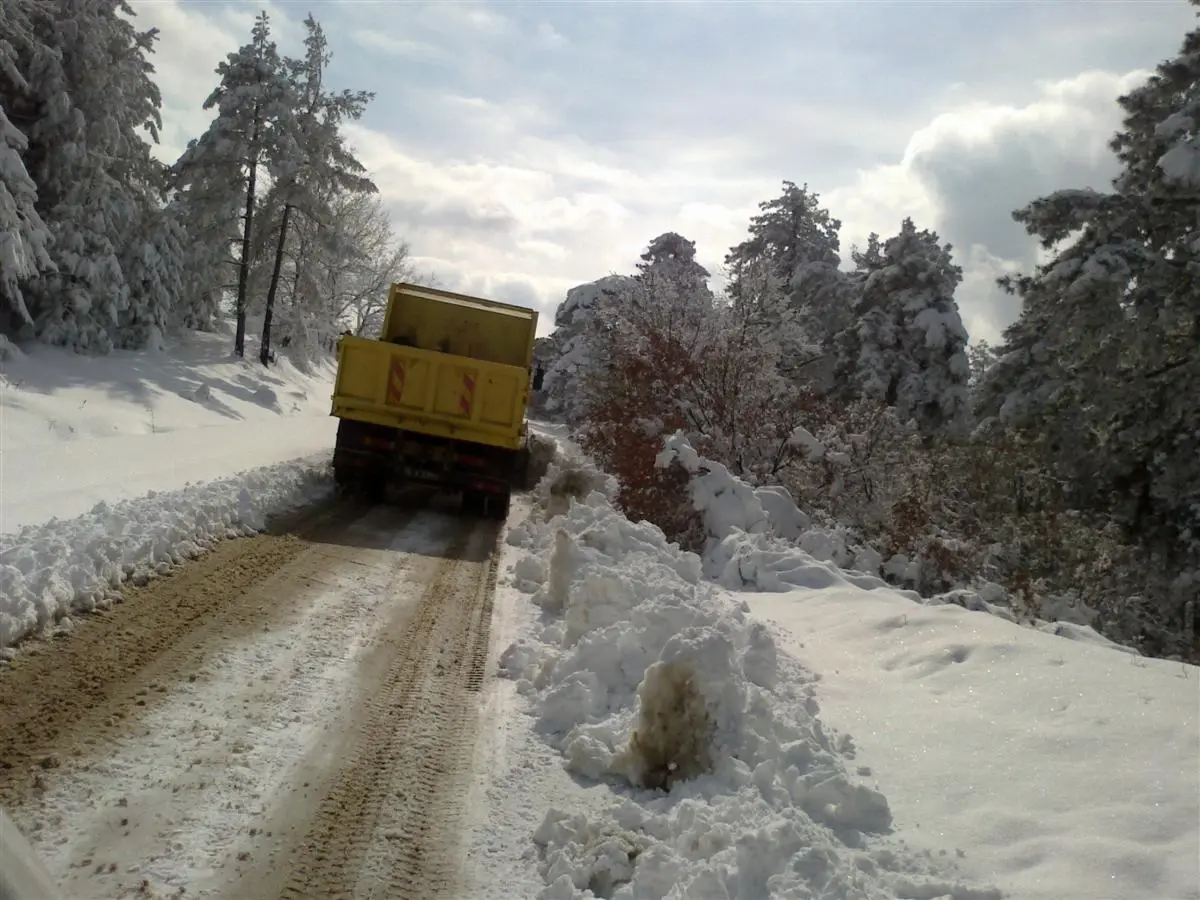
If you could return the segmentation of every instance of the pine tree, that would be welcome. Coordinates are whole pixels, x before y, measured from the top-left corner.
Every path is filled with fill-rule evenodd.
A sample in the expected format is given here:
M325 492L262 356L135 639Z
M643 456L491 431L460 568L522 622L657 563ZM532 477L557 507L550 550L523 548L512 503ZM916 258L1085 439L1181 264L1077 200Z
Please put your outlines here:
M130 282L127 273L151 247L157 256L170 251L171 241L163 236L160 197L162 168L152 157L145 133L157 140L160 100L148 59L157 31L138 32L132 24L133 10L122 0L59 0L11 7L24 10L28 23L26 37L11 58L0 101L28 139L22 161L37 187L37 210L54 237L49 252L56 269L29 281L23 293L38 336L50 342L103 351L115 344L134 346L144 344L168 320L175 297L171 293L145 292L141 281Z
M819 196L805 185L799 188L792 181L784 181L782 196L760 204L761 213L751 218L749 238L730 250L724 261L730 272L730 295L734 303L738 302L742 273L750 266L767 264L766 272L783 285L810 342L826 347L848 323L848 295L845 275L840 270L840 221L819 205Z
M36 211L37 189L24 167L20 154L29 146L26 138L7 118L4 109L0 106L0 299L4 305L0 309L4 314L0 321L0 334L17 332L19 328L33 325L33 319L24 300L22 282L39 274L52 272L54 267L48 251L50 232Z
M264 12L256 18L251 41L218 65L219 85L205 101L204 109L216 109L217 115L203 136L192 141L172 169L172 182L185 209L189 238L204 245L194 253L191 289L202 293L223 290L220 268L233 234L231 226L241 214L240 251L237 259L235 355L244 356L249 279L259 182L269 176L283 181L294 177L302 162L296 117L297 97L271 34L268 15Z
M869 248L860 261L861 294L856 309L858 322L839 336L839 370L851 397L856 393L896 409L902 420L913 419L925 434L959 430L966 425L969 366L966 352L968 340L953 295L961 279L961 269L952 262L949 245L940 246L936 232L918 231L911 219L905 219L900 234L888 240L878 253Z
M24 166L23 155L28 150L28 139L9 119L0 102L0 337L7 333L15 335L34 324L22 290L22 282L54 268L48 249L52 237L37 210L37 187ZM0 93L0 97L8 97L18 91L27 92L28 86L20 69L20 58L28 55L28 48L34 39L25 4L14 0L0 0Z
M666 336L671 340L686 342L693 339L700 322L713 309L713 295L708 285L709 272L696 261L695 242L673 232L668 232L655 237L641 255L630 291L620 297L620 302L611 308L616 316L612 323L626 332L628 341L637 341L641 331L653 330Z
M981 413L1026 434L1043 435L1055 475L1068 483L1070 502L1078 508L1109 514L1144 545L1164 555L1167 565L1193 567L1200 561L1200 438L1200 304L1200 177L1197 137L1200 132L1200 29L1186 35L1179 55L1161 64L1145 84L1118 100L1125 116L1111 146L1123 166L1110 191L1063 190L1039 199L1013 214L1055 257L1031 275L1009 282L1024 300L1021 316L1006 332L1001 357L981 386ZM1183 604L1163 598L1165 615L1179 623Z
M287 60L287 67L299 100L297 115L297 139L302 156L297 167L277 186L276 199L282 206L278 221L272 272L267 293L259 358L265 366L270 360L271 332L275 301L279 288L290 225L294 212L318 223L332 218L332 213L327 198L342 191L368 193L376 190L374 183L365 176L365 168L345 145L340 129L341 123L359 119L374 93L343 91L333 95L324 88L324 75L331 58L323 30L310 14L306 19L306 54L304 60ZM337 236L330 235L328 241L338 245Z
M860 251L856 246L851 249L851 259L855 264L855 274L865 276L885 265L885 258L883 245L877 233L871 232L868 236L867 246Z
M710 307L714 297L707 283L710 273L696 261L695 242L673 232L667 232L653 239L643 253L637 266L638 276L652 292L677 298L680 303L702 307Z

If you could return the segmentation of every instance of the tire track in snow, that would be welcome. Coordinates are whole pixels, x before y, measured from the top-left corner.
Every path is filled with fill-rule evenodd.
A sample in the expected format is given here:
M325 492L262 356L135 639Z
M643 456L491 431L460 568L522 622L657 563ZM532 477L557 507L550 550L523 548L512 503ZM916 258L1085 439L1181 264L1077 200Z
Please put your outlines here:
M86 755L90 749L152 711L178 672L181 652L211 631L260 630L268 616L238 600L302 556L310 541L338 532L365 515L368 508L361 503L345 501L317 507L278 524L292 533L269 533L221 542L208 554L181 567L175 574L123 590L123 603L76 620L75 630L66 638L28 642L11 664L0 668L0 802L11 811L29 801L44 778L44 768L58 765L65 757Z
M452 896L460 873L460 826L478 724L478 688L483 678L496 574L498 529L494 523L482 522L433 571L412 620L397 622L382 644L393 654L380 688L364 702L362 731L352 752L313 815L312 827L292 855L291 876L280 895L285 898L315 897L392 898L407 900Z
M45 725L24 755L54 754L55 769L25 766L25 790L4 777L4 789L25 803L17 817L70 897L115 897L136 895L144 878L152 888L191 896L268 897L268 883L285 877L293 839L311 834L303 808L322 802L327 784L345 791L358 772L378 771L381 759L362 750L370 739L392 744L383 768L402 769L429 745L388 738L385 727L401 705L405 721L463 733L462 751L469 754L474 705L465 699L449 719L444 712L421 716L445 700L411 688L418 683L438 693L428 674L458 673L465 689L480 645L485 653L496 524L392 508L340 507L306 539L270 536L287 547L266 555L249 540L228 543L241 549L236 574L214 554L188 565L181 575L151 583L162 600L201 586L213 615L199 622L167 623L166 649L144 666L107 680L101 704ZM367 834L358 860L376 867L395 883L405 870L418 879L436 870L390 858L391 842L372 844ZM443 836L434 848L454 846L455 824L449 819L424 825L419 833ZM447 785L463 762L443 748L433 775ZM359 792L367 816L387 817L386 799ZM359 873L346 870L340 882L351 891ZM433 818L437 804L421 802L421 812ZM452 615L459 600L474 618ZM71 646L75 635L45 653ZM360 748L346 763L341 750ZM320 889L302 896L338 896ZM376 737L355 738L360 726ZM387 890L385 896L424 896Z

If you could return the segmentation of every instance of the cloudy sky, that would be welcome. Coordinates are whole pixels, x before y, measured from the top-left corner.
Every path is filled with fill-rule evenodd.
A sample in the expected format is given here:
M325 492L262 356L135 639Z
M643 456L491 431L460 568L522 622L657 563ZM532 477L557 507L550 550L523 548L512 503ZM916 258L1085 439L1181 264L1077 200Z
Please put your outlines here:
M1185 0L929 0L615 2L611 0L470 3L344 0L247 4L214 0L134 0L140 24L161 29L156 62L167 118L161 154L170 159L208 124L200 103L215 84L214 66L246 40L257 9L269 10L282 51L299 55L303 17L310 11L326 27L334 57L330 79L339 87L374 90L376 98L351 139L388 202L397 231L409 241L419 268L437 275L442 286L540 307L544 333L567 288L615 272L629 272L651 237L672 229L696 241L701 260L716 274L728 248L742 239L759 202L778 196L783 179L808 184L842 223L843 256L872 231L893 235L906 214L952 243L965 275L958 300L972 338L996 339L1018 310L994 285L997 274L1034 264L1036 247L1010 218L1012 208L1059 187L1106 187L1115 170L1106 143L1120 120L1114 99L1176 50L1195 13Z

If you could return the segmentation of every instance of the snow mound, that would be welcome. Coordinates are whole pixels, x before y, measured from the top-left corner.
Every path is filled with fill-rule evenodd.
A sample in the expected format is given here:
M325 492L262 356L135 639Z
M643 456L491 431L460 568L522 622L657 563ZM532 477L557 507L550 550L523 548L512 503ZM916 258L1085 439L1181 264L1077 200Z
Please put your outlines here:
M561 459L562 455L559 443L552 437L535 431L531 431L528 438L528 450L529 454L527 478L527 485L536 486L544 478L552 464Z
M862 588L892 587L875 574L880 570L880 556L869 548L853 545L845 531L814 527L807 515L799 510L787 489L773 486L754 489L733 475L724 465L701 457L680 433L668 438L655 464L662 468L678 463L691 477L689 485L694 508L700 513L709 537L704 558L705 574L723 587L735 590L790 591L798 588L821 589L851 585Z
M631 522L614 509L604 492L565 495L565 510L545 520L532 516L509 531L509 543L528 551L514 568L515 582L543 610L539 625L501 654L501 670L532 701L538 735L562 754L565 767L578 778L608 783L614 793L610 808L591 815L551 808L534 837L545 885L541 900L576 898L745 898L769 896L840 898L924 897L999 898L998 891L969 888L927 856L911 853L887 837L892 817L884 795L851 774L852 741L827 729L819 719L814 676L778 649L771 627L750 618L745 605L705 580L699 556L678 549L652 524ZM568 462L571 482L590 467Z
M566 457L559 451L552 462L547 465L545 474L535 487L534 498L540 508L544 511L547 518L563 513L568 509L571 500L582 500L593 492L599 492L611 500L617 495L618 489L616 479L601 471L589 461L576 457Z
M250 534L264 529L269 518L324 498L333 489L326 455L248 470L232 477L114 503L100 502L84 515L66 521L55 519L0 536L0 647L8 646L77 612L106 607L119 598L117 591L126 579L138 584L200 554L220 539Z
M729 590L785 593L801 589L816 591L852 587L867 590L882 589L921 604L936 605L952 604L1019 622L1002 587L985 582L926 598L914 591L898 589L883 576L901 583L913 583L917 562L900 553L885 561L875 549L854 542L846 530L814 526L783 487L752 488L719 463L700 456L683 435L678 433L668 438L655 463L660 468L679 464L690 476L689 487L694 508L700 513L708 535L703 567L706 577ZM1087 621L1087 610L1061 604L1045 608L1055 617L1050 621L1037 620L1032 626L1052 634L1137 654L1099 634Z

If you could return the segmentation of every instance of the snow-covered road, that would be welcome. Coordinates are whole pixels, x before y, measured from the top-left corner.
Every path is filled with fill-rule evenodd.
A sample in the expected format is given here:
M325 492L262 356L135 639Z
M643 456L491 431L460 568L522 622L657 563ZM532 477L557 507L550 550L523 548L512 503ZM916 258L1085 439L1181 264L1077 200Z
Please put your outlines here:
M125 603L80 621L71 636L24 651L0 676L0 801L28 835L66 897L77 898L169 895L272 898L279 896L454 896L464 868L459 841L474 756L498 551L496 524L425 509L362 506L345 500L311 513L289 532L226 542L172 576L128 592Z
M694 900L802 897L818 900L1053 898L1057 900L1200 900L1197 847L1200 675L1194 666L1139 658L1087 629L1056 622L1028 628L1001 615L915 595L829 561L845 548L819 527L787 530L804 519L718 471L698 480L694 498L714 539L701 557L681 550L650 524L629 522L611 503L612 481L580 460L562 460L500 527L429 507L371 506L334 498L321 459L268 467L193 488L103 506L75 520L27 527L0 557L0 624L9 630L50 607L67 614L0 655L0 682L0 804L29 835L65 897L447 897L456 900ZM123 601L83 615L92 580L126 572ZM784 534L741 530L770 521Z

